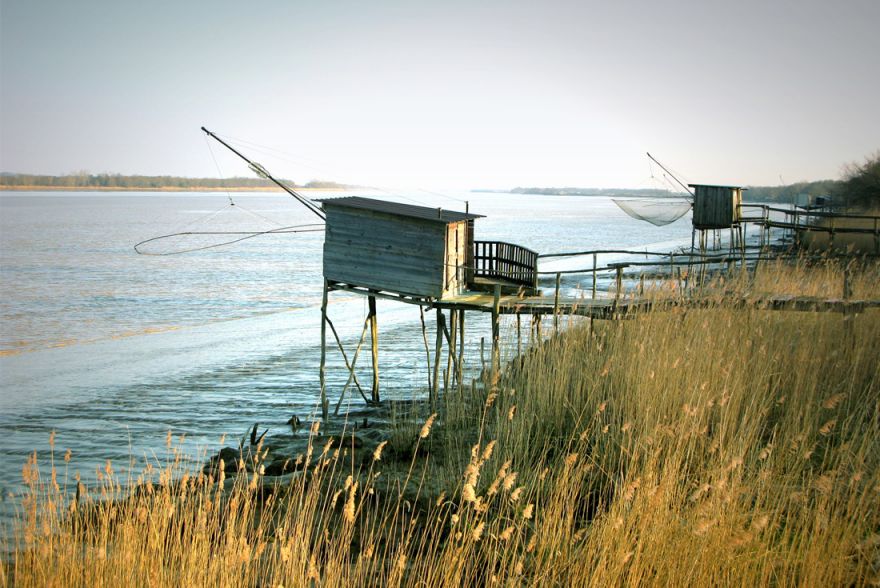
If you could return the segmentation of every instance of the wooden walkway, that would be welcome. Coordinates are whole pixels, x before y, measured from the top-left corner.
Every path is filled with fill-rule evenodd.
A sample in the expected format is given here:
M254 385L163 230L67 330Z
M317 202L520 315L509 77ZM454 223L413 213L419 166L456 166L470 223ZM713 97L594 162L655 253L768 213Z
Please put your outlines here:
M543 295L533 296L501 295L497 302L499 314L545 315L574 315L606 320L620 318L650 309L655 306L702 308L717 305L717 300L706 300L703 296L671 298L625 297L619 299L609 298L588 298L560 297ZM726 299L725 303L735 307L785 311L858 313L868 308L880 308L880 300L851 300L798 296L777 295L773 296L741 297ZM454 310L493 312L496 303L494 294L480 292L468 292L457 296L435 301L432 307Z

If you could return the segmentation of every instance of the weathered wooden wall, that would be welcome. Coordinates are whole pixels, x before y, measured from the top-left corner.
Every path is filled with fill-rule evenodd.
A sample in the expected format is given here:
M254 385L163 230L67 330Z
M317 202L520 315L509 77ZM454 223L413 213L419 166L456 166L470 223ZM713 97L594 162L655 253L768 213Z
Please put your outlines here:
M327 216L323 260L323 272L326 279L352 285L418 296L439 298L443 295L446 257L447 224L423 219L393 215L375 211L337 206L324 202L324 209Z
M742 188L721 186L695 185L695 192L693 210L693 226L698 229L715 229L728 228L740 221L740 205L742 201Z

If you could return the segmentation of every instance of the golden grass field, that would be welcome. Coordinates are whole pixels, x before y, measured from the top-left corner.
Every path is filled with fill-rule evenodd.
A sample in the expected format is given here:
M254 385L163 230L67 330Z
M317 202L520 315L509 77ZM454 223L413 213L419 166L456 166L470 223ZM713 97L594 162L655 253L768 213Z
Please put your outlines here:
M304 468L271 487L260 478L261 448L244 457L256 465L229 479L185 470L181 458L149 465L133 483L118 478L108 463L100 487L78 492L61 449L52 471L37 471L34 459L22 469L29 488L15 533L8 538L0 583L19 586L588 586L629 585L870 586L880 581L880 309L853 316L746 309L728 304L729 294L790 293L839 297L843 268L832 263L763 264L753 276L719 280L704 290L711 303L698 310L656 307L633 320L572 324L485 381L448 394L437 414L414 422L401 416L388 441L356 460L353 449L316 442L300 460ZM853 269L853 297L880 299L880 267L875 263Z

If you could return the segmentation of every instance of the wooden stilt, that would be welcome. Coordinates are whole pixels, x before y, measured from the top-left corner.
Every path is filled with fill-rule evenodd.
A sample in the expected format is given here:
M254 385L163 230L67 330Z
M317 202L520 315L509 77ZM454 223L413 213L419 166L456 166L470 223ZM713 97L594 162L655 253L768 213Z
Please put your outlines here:
M691 251L690 249L691 253L688 260L688 264L686 277L689 281L692 271L692 264L694 256L695 250L695 240L697 229L692 227Z
M372 382L371 401L376 404L380 403L378 352L378 329L376 305L376 298L369 295L368 300L369 316L371 320L371 336L372 358L373 375Z
M455 334L452 335L444 323L442 330L448 346L449 351L448 353L448 357L457 372L459 368L458 357L455 351ZM450 323L452 324L452 318L450 318Z
M874 238L875 254L880 255L880 222L878 222L878 219L875 219L873 228L874 232Z
M615 300L619 300L622 294L623 286L623 266L617 265L615 269Z
M458 319L459 327L458 334L459 332L458 358L459 356L458 367L458 373L457 378L459 391L463 390L463 377L465 337L465 311L460 309Z
M522 346L521 323L521 316L518 311L516 314L516 320L517 342L517 356L520 357L522 356Z
M557 272L556 277L554 300L554 332L558 332L559 328L559 298L560 294L561 274Z
M492 312L492 366L493 372L497 373L500 369L500 304L501 288L500 284L495 284L494 289L494 294Z
M329 406L326 393L326 330L327 308L329 287L327 280L324 281L321 310L321 347L319 373L320 389L320 397L323 421L327 422L329 415Z
M423 339L426 356L427 366L428 392L429 398L433 398L432 376L430 351L428 342L424 311L424 307L420 305L419 308Z
M446 368L444 372L444 394L448 393L449 388L452 383L452 379L454 376L453 367L453 363L457 363L457 359L455 346L456 336L456 327L457 311L451 308L449 320L449 329L451 329L451 333L444 328L444 333L446 336L448 348Z
M596 299L597 283L597 254L593 252L593 256L592 283L592 299Z
M480 344L481 370L485 371L486 367L485 352L485 337L481 337Z
M437 308L437 328L435 348L434 368L433 377L433 395L431 398L431 404L432 410L436 410L437 401L437 397L439 389L440 367L441 356L442 350L443 332L445 325L445 316L441 308Z
M706 253L707 239L707 235L705 230L700 230L699 242L701 258L701 262L703 261L703 257ZM699 278L698 283L701 288L705 277L705 273L706 267L705 262L700 264Z
M454 368L455 368L450 381L454 383L457 382L458 372L458 331L461 311L457 310L452 310L450 314L452 319L450 330L451 340L449 344L450 346L450 354L453 359Z

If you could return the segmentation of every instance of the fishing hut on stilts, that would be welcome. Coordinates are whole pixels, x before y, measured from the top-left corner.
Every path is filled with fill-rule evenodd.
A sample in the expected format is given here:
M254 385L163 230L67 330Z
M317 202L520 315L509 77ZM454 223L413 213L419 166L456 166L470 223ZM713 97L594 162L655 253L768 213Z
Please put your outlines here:
M493 367L499 363L499 306L502 293L534 294L537 290L537 253L511 243L474 241L474 224L482 215L359 197L342 197L320 201L326 218L323 257L323 278L320 379L322 413L325 419L329 411L326 384L327 326L332 331L349 371L349 378L340 396L340 403L349 386L354 384L369 403L380 402L379 334L376 301L378 298L419 305L426 350L430 359L424 316L425 309L434 309L438 318L432 377L429 383L429 395L432 403L436 402L439 388L441 355L444 342L448 345L446 378L461 382L464 345L466 301L474 302L468 295L491 292L493 297L492 344ZM327 313L328 295L335 291L351 292L368 297L368 310L360 340L350 362ZM369 330L372 358L372 381L369 399L357 380L355 367L365 336Z
M692 251L698 246L700 254L705 254L708 247L707 239L710 230L716 236L718 230L729 229L730 233L730 254L737 250L744 251L745 243L741 209L744 187L700 184L687 184L693 190ZM695 242L698 236L700 241Z

